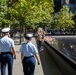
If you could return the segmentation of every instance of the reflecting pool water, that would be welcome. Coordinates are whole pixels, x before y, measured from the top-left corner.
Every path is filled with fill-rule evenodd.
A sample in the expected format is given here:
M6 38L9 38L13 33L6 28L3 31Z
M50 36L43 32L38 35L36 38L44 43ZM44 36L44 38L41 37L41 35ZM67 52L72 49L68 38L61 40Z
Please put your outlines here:
M56 49L63 53L65 55L69 58L76 63L76 37L72 37L71 38L69 37L68 37L64 38L66 37L61 37L49 36L45 36L45 41L46 41L52 46Z

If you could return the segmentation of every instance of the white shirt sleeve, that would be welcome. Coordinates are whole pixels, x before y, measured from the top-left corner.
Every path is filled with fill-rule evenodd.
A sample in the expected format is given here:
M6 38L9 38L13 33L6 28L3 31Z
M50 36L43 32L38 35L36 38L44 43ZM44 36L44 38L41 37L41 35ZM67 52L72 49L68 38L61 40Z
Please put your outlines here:
M15 47L14 41L12 39L11 43L12 47Z
M21 46L19 51L22 52L24 51L23 48L24 50L23 46L24 45Z
M34 53L38 53L38 51L35 45L34 46Z

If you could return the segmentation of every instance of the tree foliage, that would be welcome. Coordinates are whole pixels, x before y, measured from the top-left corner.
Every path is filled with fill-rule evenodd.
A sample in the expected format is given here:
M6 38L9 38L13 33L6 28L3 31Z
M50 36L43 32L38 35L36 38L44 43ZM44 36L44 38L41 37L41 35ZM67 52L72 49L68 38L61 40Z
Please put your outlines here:
M35 24L37 24L41 22L46 23L51 21L51 15L49 14L53 13L54 10L53 9L53 1L51 0L52 2L50 3L49 4L49 0L20 0L20 2L14 5L15 9L17 12L16 12L18 15L19 19L20 19L24 20L24 24L27 24L25 25L30 26L34 28L35 26ZM15 13L15 15L16 15L16 14Z
M71 11L70 13L68 12L69 10L66 6L62 6L64 7L60 10L60 12L54 14L54 18L55 28L58 29L64 29L64 30L68 28L73 28L74 20L72 20L72 19L74 15Z
M0 0L0 26L3 26L1 27L6 26L7 23L11 21L9 19L8 21L6 14L7 16L7 10L8 12L7 6L4 5L6 5L6 1L4 0Z
M1 20L0 25L1 25L9 23L13 26L14 25L20 25L21 24L26 25L26 27L32 26L30 27L35 28L35 24L36 25L41 22L42 23L51 23L51 14L54 12L53 7L54 7L53 0L1 0L0 3L1 4L0 7L1 8L0 11L2 14L0 14L1 15L0 18L0 22Z
M54 8L54 0L0 0L0 25L1 27L8 26L8 24L9 24L14 27L19 27L23 25L24 26L27 28L27 27L29 28L33 28L33 29L38 27L39 26L45 27L46 26L51 27L55 29L61 29L59 28L65 29L71 27L73 28L74 20L75 22L74 18L72 21L73 14L70 12L69 14L68 9L67 7L63 7L60 11L61 12L55 13L53 14L55 15L52 15L54 11L53 6Z

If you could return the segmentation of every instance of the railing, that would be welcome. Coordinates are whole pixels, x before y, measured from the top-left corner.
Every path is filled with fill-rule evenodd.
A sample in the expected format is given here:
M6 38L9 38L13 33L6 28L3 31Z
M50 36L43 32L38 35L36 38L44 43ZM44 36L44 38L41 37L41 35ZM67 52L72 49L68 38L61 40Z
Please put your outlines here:
M68 75L66 74L71 75L75 75L76 73L76 61L75 61L67 56L68 55L64 55L66 54L59 50L61 48L58 47L58 43L59 42L55 41L55 37L54 39L51 38L52 41L46 41L44 42L44 46L47 47L47 52L48 50L50 54L60 69L63 73L64 75Z

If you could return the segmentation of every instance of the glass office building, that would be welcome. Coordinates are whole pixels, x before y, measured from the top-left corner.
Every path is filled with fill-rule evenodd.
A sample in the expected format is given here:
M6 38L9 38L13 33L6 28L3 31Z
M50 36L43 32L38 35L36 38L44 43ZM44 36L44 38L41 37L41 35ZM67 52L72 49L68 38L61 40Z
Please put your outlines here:
M61 0L61 5L66 5L69 9L69 10L73 12L73 13L76 12L76 0Z
M54 0L55 8L54 6L55 12L58 12L62 6L66 6L70 9L69 10L73 12L73 13L76 12L76 0Z

